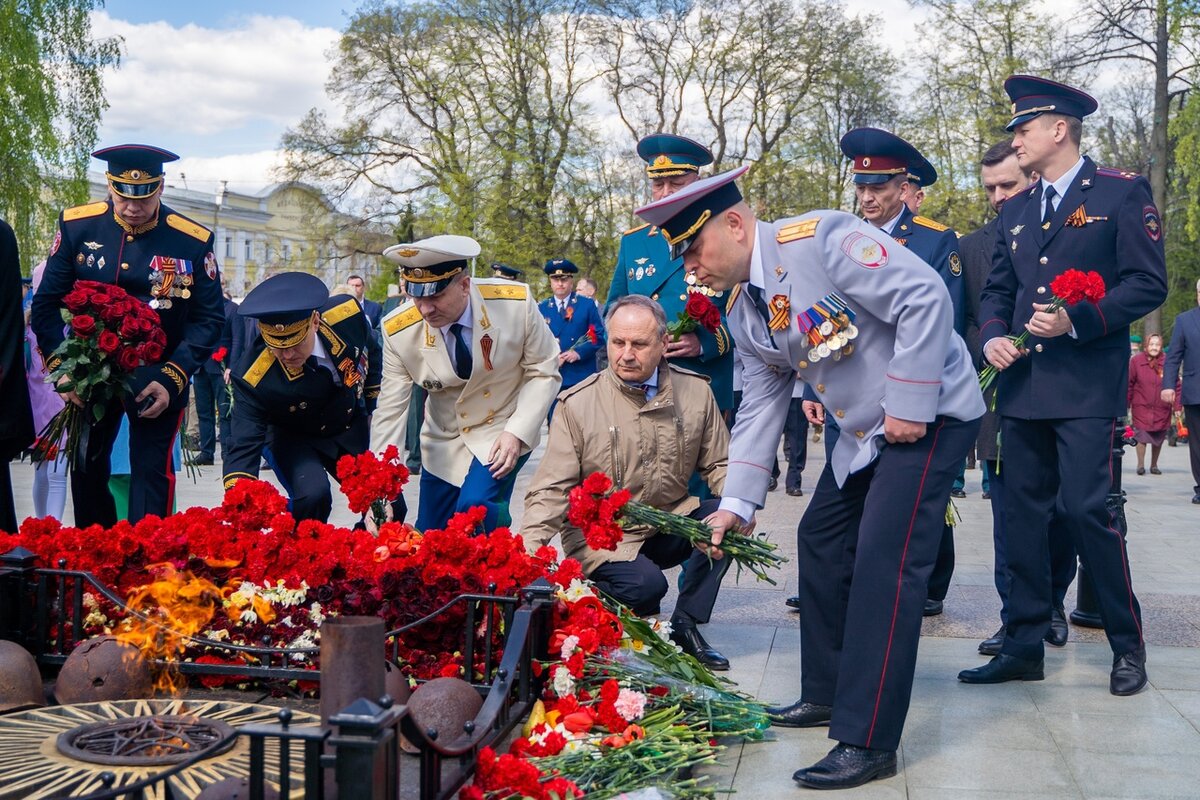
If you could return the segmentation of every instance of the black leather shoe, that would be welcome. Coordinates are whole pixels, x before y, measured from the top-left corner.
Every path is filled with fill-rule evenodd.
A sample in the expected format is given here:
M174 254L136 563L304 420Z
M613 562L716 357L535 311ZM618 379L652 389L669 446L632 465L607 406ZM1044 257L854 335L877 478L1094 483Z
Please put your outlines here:
M1048 644L1055 647L1063 647L1067 643L1069 630L1064 610L1062 607L1052 608L1052 613L1050 627L1043 640Z
M927 598L924 603L923 614L924 617L936 616L942 614L944 609L944 605L942 600L935 600L931 598Z
M778 486L778 479L774 477L770 477L768 485L768 491L775 491Z
M897 769L896 751L874 750L847 744L839 743L822 759L812 766L795 772L792 777L800 786L816 789L842 789L856 787L874 780L895 776Z
M1193 497L1191 501L1192 504L1196 504L1200 505L1200 493L1196 493Z
M803 496L803 491L801 487L797 486L798 487L788 487L786 490L787 495L796 497Z
M786 599L785 604L789 609L796 610L798 611L801 608L799 596L792 596Z
M790 706L770 706L765 708L772 725L781 727L802 728L828 726L830 723L832 710L831 706L815 704L800 700Z
M1129 696L1137 693L1145 687L1148 681L1145 665L1146 654L1144 648L1115 657L1110 677L1110 691L1113 695L1122 696Z
M1000 683L1014 680L1031 681L1039 681L1044 679L1044 660L1025 660L1002 653L992 658L986 665L962 671L957 675L960 681L973 684L987 684Z
M984 640L979 644L978 649L979 653L990 656L995 656L999 655L1005 634L1005 626L1002 625L992 636Z
M952 489L951 494L952 497L961 499L966 497L966 492L962 489Z
M991 495L990 491L986 491L981 494L981 499L985 500L989 500L991 499Z
M692 656L709 669L715 671L725 671L729 669L729 661L718 651L707 643L695 626L689 623L679 623L672 621L671 639L682 648L684 652Z
M197 466L210 466L214 465L214 457L211 455L199 455L193 463Z

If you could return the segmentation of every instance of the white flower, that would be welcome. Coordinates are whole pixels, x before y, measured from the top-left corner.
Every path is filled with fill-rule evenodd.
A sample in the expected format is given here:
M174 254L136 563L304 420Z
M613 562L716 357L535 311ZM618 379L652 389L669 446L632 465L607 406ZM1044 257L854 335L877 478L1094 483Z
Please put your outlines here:
M565 666L557 665L555 668L553 678L553 688L556 694L560 697L564 697L573 694L575 682L573 677Z
M578 647L580 639L577 635L569 635L563 641L560 654L560 658L565 661L573 654Z
M624 719L629 722L633 722L643 716L647 699L645 694L626 688L622 688L614 705L616 712Z
M572 580L570 584L562 594L564 599L570 602L575 602L585 597L594 597L595 595L589 584L577 578Z

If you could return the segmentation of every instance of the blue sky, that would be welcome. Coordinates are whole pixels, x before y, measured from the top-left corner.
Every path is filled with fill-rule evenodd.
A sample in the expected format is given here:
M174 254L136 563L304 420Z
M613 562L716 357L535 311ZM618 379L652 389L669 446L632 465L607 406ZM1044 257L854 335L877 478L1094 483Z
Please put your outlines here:
M202 3L166 2L159 0L107 0L104 8L113 17L135 23L164 21L176 26L192 23L221 29L236 27L252 15L290 17L315 27L331 27L340 29L359 3L334 0L211 0Z

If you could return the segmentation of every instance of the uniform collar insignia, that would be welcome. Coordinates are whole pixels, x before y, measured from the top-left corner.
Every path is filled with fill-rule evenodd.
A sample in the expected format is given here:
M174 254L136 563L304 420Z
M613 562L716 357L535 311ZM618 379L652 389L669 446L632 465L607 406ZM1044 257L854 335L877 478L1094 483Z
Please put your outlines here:
M1018 224L1010 230L1010 234L1014 236L1018 235L1025 226L1022 224Z
M780 265L775 267L774 272L777 278L781 280L785 277L786 273L782 265Z
M1082 187L1090 187L1092 182L1090 178L1084 178L1086 179L1082 179L1081 184Z

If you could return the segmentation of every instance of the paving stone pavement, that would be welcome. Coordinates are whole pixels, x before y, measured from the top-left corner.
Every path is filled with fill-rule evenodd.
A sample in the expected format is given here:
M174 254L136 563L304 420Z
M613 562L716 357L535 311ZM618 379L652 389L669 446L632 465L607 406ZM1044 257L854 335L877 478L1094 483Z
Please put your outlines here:
M1111 654L1101 632L1072 626L1070 643L1062 649L1047 648L1046 681L971 687L956 681L957 671L983 663L975 647L998 627L998 603L993 586L990 509L980 495L980 471L967 471L968 496L955 502L963 520L956 529L957 565L943 616L925 619L912 700L895 777L837 795L848 798L908 798L912 800L999 800L1081 798L1200 798L1200 507L1189 503L1192 492L1186 446L1162 448L1162 476L1135 476L1130 450L1124 468L1131 568L1144 617L1150 687L1135 697L1117 699L1106 691ZM783 604L797 590L794 563L780 569L776 586L729 574L705 636L733 661L729 675L744 690L767 702L792 702L799 694L799 618ZM720 766L707 771L717 785L745 797L771 799L805 795L790 779L792 771L817 761L833 745L822 730L772 729L764 742L731 746ZM796 553L795 528L809 497L788 497L781 488L770 495L758 525L792 559ZM219 461L196 482L179 477L180 507L217 504L221 494ZM32 513L30 465L12 464L18 518ZM513 516L519 529L523 494L540 462L540 447L517 479ZM810 444L805 483L812 486L823 465L823 447ZM419 478L405 491L411 510L416 508ZM343 507L331 521L347 525L353 518ZM1066 608L1075 606L1073 589Z

